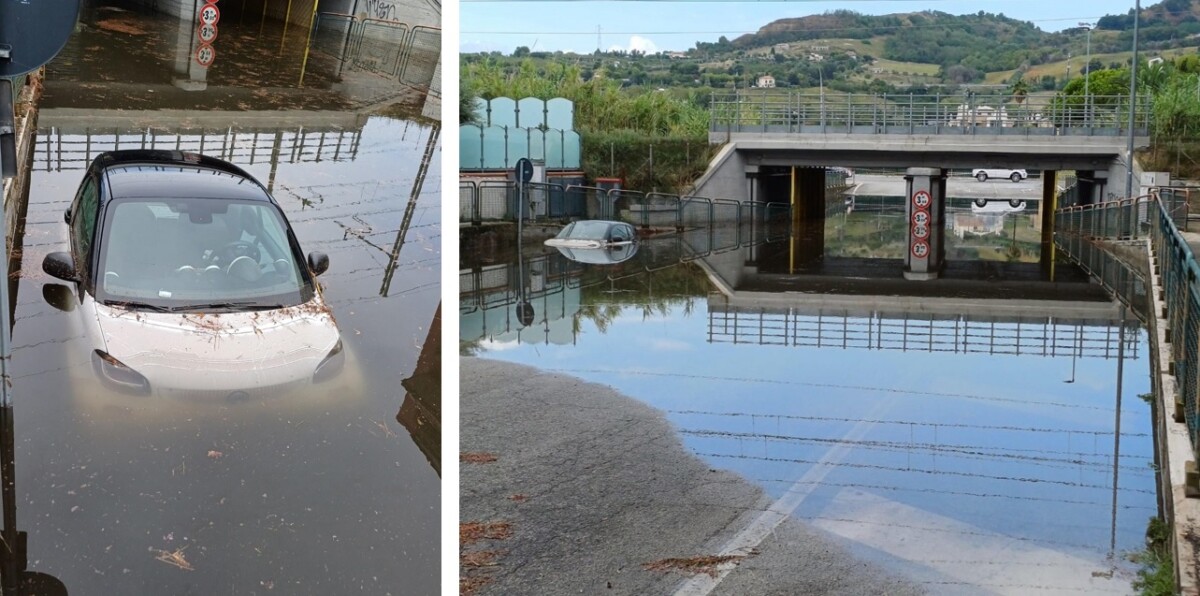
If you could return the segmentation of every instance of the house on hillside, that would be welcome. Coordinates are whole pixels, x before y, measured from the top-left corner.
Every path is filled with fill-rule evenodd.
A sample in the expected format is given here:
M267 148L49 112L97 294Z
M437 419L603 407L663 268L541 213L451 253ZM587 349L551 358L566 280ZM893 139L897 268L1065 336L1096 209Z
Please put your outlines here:
M965 104L958 106L956 113L948 123L949 126L968 126L999 127L1010 127L1014 125L1014 121L1010 119L1004 107L997 108L989 106L969 106Z
M813 62L820 62L824 60L824 55L817 53L809 53L806 60Z
M773 46L774 51L777 53L782 53L787 52L790 48L790 44L786 43L778 43Z
M670 51L665 53L668 58L673 60L676 59L683 59L687 58L686 52Z
M766 74L758 77L756 81L755 87L760 88L774 88L776 85L776 80L772 75Z

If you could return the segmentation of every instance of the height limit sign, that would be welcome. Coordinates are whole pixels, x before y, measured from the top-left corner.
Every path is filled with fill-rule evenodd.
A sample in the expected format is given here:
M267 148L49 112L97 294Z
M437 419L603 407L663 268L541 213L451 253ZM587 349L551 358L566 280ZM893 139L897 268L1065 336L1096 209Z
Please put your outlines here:
M928 210L931 203L931 195L926 190L919 190L912 195L912 202L914 207L919 210Z

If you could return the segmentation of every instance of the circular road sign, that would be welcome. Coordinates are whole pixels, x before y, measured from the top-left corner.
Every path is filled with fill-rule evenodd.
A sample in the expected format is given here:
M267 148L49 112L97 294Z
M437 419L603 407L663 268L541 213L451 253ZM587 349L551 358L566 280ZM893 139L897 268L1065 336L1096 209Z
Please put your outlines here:
M13 78L34 71L52 59L65 45L75 28L80 4L79 0L60 0L55 2L33 1L11 1L0 2L0 46L11 48L11 55L7 59L0 59L0 78Z
M929 247L928 243L922 240L918 240L912 243L911 251L912 255L917 258L923 258L929 255Z
M215 4L205 4L200 10L199 16L201 24L215 25L219 20L220 16L220 12Z
M912 197L913 204L919 209L928 209L931 202L931 196L926 190L918 190Z
M912 216L912 220L913 224L920 226L927 226L930 222L930 214L926 211L915 211Z
M212 64L215 59L215 49L210 45L206 43L200 45L196 52L195 57L196 61L201 67L208 68Z
M913 236L919 239L927 239L929 236L929 227L926 225L918 224L913 227L912 232Z
M528 183L532 179L534 171L532 162L527 158L521 158L516 162L515 169L515 176L518 182L522 184Z
M216 24L209 24L201 23L198 28L198 36L201 41L206 44L211 44L216 37L218 32Z

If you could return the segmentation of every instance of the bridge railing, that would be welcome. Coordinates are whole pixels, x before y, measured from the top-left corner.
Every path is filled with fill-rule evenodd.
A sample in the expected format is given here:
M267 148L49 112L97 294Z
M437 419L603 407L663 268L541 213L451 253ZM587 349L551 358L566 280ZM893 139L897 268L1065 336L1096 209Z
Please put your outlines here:
M714 93L710 103L710 131L752 133L926 134L969 135L1123 136L1128 132L1129 101L1127 96L1051 97L1016 96L1009 94L928 95L906 94L862 95L774 89L745 89L734 92ZM1151 114L1149 97L1138 97L1133 131L1139 135L1148 134Z

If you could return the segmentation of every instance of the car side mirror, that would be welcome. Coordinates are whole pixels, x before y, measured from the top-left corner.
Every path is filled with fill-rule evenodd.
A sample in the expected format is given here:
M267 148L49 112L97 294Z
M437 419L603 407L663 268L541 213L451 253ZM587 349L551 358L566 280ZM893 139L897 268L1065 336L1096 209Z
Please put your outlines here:
M77 273L71 255L66 252L53 252L46 255L42 265L44 271L53 277L67 281L77 281Z
M314 276L318 276L329 269L329 258L325 253L313 251L309 253L307 259L309 268Z
M70 206L68 208L64 210L64 222L68 224L70 224L72 219Z
M69 287L63 284L52 283L43 285L42 293L44 300L51 306L58 310L65 312L69 312L73 311L76 305L75 295Z

